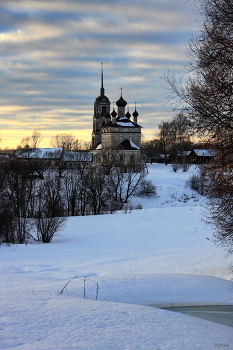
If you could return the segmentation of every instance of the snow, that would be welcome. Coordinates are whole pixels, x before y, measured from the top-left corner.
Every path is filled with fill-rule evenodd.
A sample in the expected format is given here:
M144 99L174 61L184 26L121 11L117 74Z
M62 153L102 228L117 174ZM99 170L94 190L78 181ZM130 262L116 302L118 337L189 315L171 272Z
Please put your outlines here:
M117 121L117 123L115 123L119 126L126 127L135 127L133 123L131 121L121 122Z
M88 162L86 161L91 162L92 160L92 154L91 152L83 151L64 151L62 157L63 161L77 161L82 162L80 161Z
M77 217L68 218L66 229L49 244L36 243L25 245L0 245L1 304L0 325L0 349L40 350L65 349L91 350L120 349L140 350L169 349L212 349L221 345L233 350L233 333L231 327L158 308L174 305L222 305L233 304L232 271L230 267L231 262L223 248L215 246L211 239L213 230L201 220L203 198L186 187L186 181L197 170L194 165L185 173L180 170L176 173L172 171L171 166L162 164L148 164L149 177L157 187L157 196L132 199L130 205L142 204L143 209L108 215ZM155 303L157 308L147 306Z
M214 156L212 155L216 152L213 150L197 149L192 150L194 151L197 156Z
M134 148L138 149L139 151L140 147L139 147L134 143L130 140L129 139L131 147Z
M47 158L60 158L62 153L62 148L60 147L56 148L33 148L29 151L24 152L23 150L18 150L15 152L16 156L23 158L42 158L40 159Z

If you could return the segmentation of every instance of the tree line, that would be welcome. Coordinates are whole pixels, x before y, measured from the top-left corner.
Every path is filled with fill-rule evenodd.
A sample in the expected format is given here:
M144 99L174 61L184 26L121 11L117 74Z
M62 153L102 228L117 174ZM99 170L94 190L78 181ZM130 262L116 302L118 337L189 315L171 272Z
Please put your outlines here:
M153 157L153 154L162 154L164 158L165 165L167 165L169 160L175 164L179 163L182 164L186 162L186 151L190 151L194 148L207 148L211 146L206 144L206 140L202 139L195 134L195 127L193 123L188 116L182 111L173 116L170 120L162 121L158 125L158 130L155 134L155 138L151 140L146 140L142 142L142 150Z
M62 229L68 216L97 215L107 213L112 213L123 208L124 204L133 196L151 195L156 193L155 186L146 179L147 171L145 163L133 164L127 168L127 173L121 163L117 163L110 158L116 158L116 154L112 152L112 157L109 156L109 162L105 161L101 164L97 165L84 162L77 162L74 169L63 169L62 173L57 169L51 169L47 168L38 161L29 158L23 159L2 157L0 167L0 243L26 243L32 240L48 243L58 231Z

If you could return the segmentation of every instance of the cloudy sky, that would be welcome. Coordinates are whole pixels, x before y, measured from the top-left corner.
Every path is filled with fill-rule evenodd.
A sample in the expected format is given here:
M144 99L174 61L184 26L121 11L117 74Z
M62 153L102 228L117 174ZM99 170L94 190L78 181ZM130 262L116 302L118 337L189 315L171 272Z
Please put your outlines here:
M41 0L0 0L0 85L1 89L0 100L0 109L2 146L16 147L22 138L31 134L35 129L40 130L44 137L41 146L49 147L51 136L61 133L71 133L84 141L91 141L93 106L93 102L99 94L101 79L101 61L104 66L104 81L105 93L112 103L120 97L120 87L123 87L123 96L128 103L130 112L134 111L134 102L136 101L139 114L139 122L143 127L144 138L152 137L160 121L171 117L171 107L166 104L166 92L162 78L170 71L179 72L185 71L182 65L187 59L185 52L189 37L198 30L197 16L192 11L190 2L186 0Z

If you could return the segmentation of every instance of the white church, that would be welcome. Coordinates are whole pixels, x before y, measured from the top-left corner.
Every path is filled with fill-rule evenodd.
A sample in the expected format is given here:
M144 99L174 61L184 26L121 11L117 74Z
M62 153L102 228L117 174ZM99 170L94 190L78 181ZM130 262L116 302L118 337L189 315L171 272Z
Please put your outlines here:
M105 90L103 84L103 66L101 66L101 81L100 96L95 99L94 106L92 142L93 161L97 163L101 161L107 152L112 151L119 155L119 159L126 165L139 162L141 157L141 127L138 123L138 113L136 109L136 102L135 105L135 109L132 115L127 111L125 111L127 104L122 95L122 88L120 97L117 102L116 100L117 112L114 107L111 113L110 108L111 104L109 99L105 94Z

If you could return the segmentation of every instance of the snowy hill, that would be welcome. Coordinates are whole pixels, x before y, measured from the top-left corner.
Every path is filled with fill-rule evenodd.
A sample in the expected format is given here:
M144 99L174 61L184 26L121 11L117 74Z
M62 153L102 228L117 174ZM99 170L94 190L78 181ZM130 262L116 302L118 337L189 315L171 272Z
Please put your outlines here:
M211 242L212 231L201 219L203 198L186 187L186 180L197 170L193 165L185 174L180 170L175 174L169 166L161 164L148 165L149 177L157 187L157 195L149 198L133 198L128 206L141 204L143 209L114 214L69 218L65 230L49 244L35 243L27 245L0 246L1 302L0 327L0 349L41 350L59 349L97 350L115 349L146 350L163 349L211 349L221 345L233 350L233 333L230 327L182 314L147 306L153 304L158 306L207 304L216 305L233 304L232 272L225 251Z

